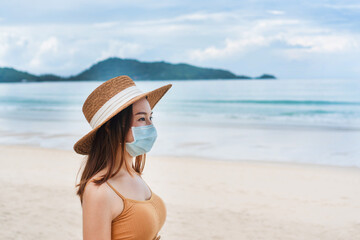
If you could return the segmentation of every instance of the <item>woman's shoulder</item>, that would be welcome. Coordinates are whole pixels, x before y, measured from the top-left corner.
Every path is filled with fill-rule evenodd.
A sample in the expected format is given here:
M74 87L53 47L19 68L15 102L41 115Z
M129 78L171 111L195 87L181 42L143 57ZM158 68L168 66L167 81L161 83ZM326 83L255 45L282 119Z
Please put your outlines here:
M84 201L88 201L87 208L98 208L102 209L107 212L111 217L111 221L122 212L125 206L124 203L121 204L118 197L113 191L109 185L105 182L101 184L97 184L93 182L97 177L95 176L88 180L87 187L88 188L84 193ZM108 179L111 181L112 178Z
M99 221L103 223L107 223L110 224L113 216L111 207L109 195L105 184L97 184L93 182L94 178L91 178L87 183L85 189L84 189L82 205L83 213L83 217L86 221L88 225L92 225L95 223L88 223L94 221Z
M103 177L105 173L104 171L101 171L97 173L88 180L85 186L84 192L84 196L86 195L94 197L103 198L104 198L110 195L107 193L109 192L105 182L99 184L93 181L98 180L99 180Z
M94 182L95 179L98 179L95 177L92 178L87 181L84 191L84 198L90 197L93 198L97 198L100 200L105 200L107 189L104 183L100 184Z

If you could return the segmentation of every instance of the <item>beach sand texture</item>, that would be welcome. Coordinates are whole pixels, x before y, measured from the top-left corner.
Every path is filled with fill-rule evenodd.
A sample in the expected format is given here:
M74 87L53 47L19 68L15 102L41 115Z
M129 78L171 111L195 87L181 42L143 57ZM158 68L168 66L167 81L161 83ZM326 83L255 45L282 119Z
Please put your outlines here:
M147 160L143 177L153 191L165 201L167 208L167 219L160 233L163 240L231 239L349 239L360 239L360 168L334 167L280 163L240 161L239 162L211 161L206 159L181 157L154 157L149 154ZM49 149L27 146L10 146L0 146L1 156L0 180L2 189L0 199L0 239L53 239L82 239L82 214L80 202L75 193L76 174L84 157L72 151Z

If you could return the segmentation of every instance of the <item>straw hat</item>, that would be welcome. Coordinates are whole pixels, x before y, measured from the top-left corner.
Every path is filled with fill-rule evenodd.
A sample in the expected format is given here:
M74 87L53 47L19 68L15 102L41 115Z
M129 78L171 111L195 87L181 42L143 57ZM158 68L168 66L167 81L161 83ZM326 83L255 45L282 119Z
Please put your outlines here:
M75 143L73 149L78 153L84 155L89 154L96 131L105 123L121 111L138 100L146 96L152 110L157 103L172 86L172 84L168 84L148 92L143 92L139 89L137 87L132 79L126 75L122 75L108 80L100 85L88 96L83 105L82 112L92 128L93 129Z

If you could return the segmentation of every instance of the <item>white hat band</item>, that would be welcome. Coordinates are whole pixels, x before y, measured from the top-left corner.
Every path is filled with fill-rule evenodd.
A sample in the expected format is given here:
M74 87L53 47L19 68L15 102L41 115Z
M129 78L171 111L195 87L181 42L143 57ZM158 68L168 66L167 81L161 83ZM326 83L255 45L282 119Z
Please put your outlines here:
M95 128L104 121L117 109L122 105L124 104L133 98L142 94L144 93L136 87L138 86L131 86L118 93L115 95L110 99L95 113L90 122L90 124L93 129Z

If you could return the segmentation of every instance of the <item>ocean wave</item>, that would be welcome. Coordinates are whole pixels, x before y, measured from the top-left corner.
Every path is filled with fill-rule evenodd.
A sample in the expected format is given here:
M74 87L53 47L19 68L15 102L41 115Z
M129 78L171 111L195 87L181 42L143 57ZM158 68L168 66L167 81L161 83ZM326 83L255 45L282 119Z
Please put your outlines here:
M187 99L185 100L181 100L181 102L205 103L211 103L218 104L216 103L225 104L241 103L248 104L266 104L275 105L279 104L282 105L353 105L360 106L360 102L342 101L333 101L311 100L191 100ZM172 100L175 101L177 100Z

